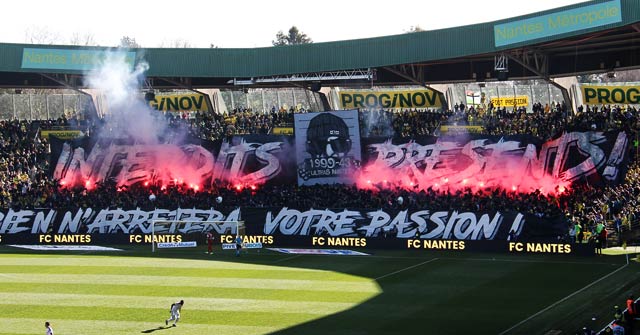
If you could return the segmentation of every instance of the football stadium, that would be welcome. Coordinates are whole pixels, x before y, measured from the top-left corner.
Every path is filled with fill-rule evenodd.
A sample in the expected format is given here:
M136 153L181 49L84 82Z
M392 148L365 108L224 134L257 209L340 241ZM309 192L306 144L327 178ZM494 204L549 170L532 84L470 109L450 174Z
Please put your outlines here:
M425 31L417 29L398 35L315 43L296 28L278 34L271 47L240 48L142 47L126 36L118 47L41 43L0 43L0 335L48 334L101 335L132 334L228 335L539 334L640 334L640 3L636 0L594 0L489 22Z

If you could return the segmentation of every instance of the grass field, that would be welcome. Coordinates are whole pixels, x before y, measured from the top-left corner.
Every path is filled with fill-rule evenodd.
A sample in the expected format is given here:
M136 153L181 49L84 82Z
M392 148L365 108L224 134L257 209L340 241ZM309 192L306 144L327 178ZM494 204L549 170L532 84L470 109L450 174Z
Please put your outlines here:
M627 265L624 256L605 256L589 258L572 258L556 256L538 256L379 251L367 256L286 255L266 250L235 257L232 252L216 252L213 256L191 249L151 254L147 249L134 249L116 253L30 252L3 246L0 254L0 334L44 334L44 320L52 322L56 335L99 335L152 333L157 335L294 334L545 334L552 330L561 330L563 334L570 334L585 325L596 327L606 324L611 318L613 304L622 304L629 293L640 293L639 266L635 261ZM164 324L171 302L185 299L181 320L175 328ZM596 315L597 321L591 322L592 314Z

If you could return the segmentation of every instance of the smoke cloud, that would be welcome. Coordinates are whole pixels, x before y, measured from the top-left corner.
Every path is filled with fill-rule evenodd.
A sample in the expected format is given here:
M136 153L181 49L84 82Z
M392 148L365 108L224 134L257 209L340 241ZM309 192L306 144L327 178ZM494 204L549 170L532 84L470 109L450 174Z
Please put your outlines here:
M139 144L155 144L159 142L160 135L164 134L167 127L166 122L159 112L149 107L143 99L141 89L145 79L144 74L149 68L147 61L139 60L132 69L131 63L127 62L127 53L122 50L106 52L101 64L96 69L92 70L86 75L86 82L89 87L99 91L107 108L105 119L106 124L99 136L103 138L123 138L130 139Z

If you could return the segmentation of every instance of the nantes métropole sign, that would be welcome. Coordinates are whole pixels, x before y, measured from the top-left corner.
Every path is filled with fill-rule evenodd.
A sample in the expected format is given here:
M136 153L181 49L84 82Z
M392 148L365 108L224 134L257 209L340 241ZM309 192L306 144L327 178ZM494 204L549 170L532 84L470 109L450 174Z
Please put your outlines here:
M620 0L614 0L601 3L564 10L548 14L494 25L494 31L495 47L505 46L521 42L578 31L620 22L622 21Z
M136 52L126 51L112 51L81 49L25 48L23 50L21 68L26 69L72 70L85 71L94 69L104 63L105 59L117 57L123 59L130 69L133 69L136 57Z

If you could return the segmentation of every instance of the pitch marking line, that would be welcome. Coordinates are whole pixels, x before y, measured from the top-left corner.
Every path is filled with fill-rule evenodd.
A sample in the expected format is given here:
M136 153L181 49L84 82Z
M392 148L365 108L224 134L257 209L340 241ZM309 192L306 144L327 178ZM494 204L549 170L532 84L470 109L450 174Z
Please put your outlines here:
M375 281L382 279L396 274L402 272L412 269L425 264L430 263L439 259L440 258L434 258L429 260L428 260L415 265L410 266L393 272L378 277L373 280L377 280Z
M297 255L296 255L288 257L271 262L273 263L278 263L294 259L302 256L303 255L299 254Z
M528 263L534 263L557 264L580 264L591 265L595 264L602 265L620 265L620 264L601 262L589 262L567 261L561 261L543 260L521 259L512 259L490 258L456 258L453 257L449 258L441 258L446 260L469 261L485 261L489 262L493 261L498 262Z
M599 282L611 276L621 270L627 267L630 264L628 263L595 281L582 288L567 296L554 303L525 319L516 324L503 332L499 333L499 335L503 335L507 333L525 323L543 313L565 301L587 289L593 286Z

